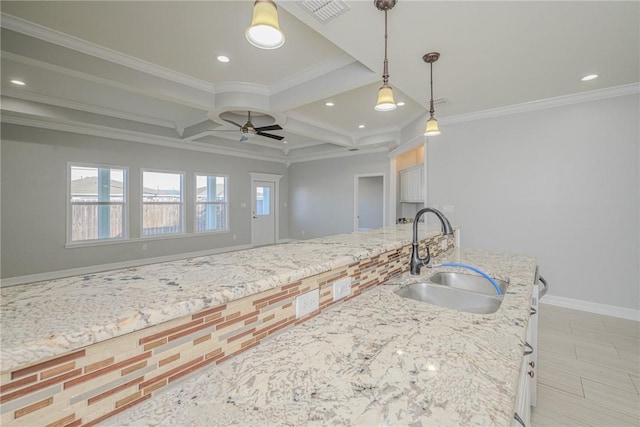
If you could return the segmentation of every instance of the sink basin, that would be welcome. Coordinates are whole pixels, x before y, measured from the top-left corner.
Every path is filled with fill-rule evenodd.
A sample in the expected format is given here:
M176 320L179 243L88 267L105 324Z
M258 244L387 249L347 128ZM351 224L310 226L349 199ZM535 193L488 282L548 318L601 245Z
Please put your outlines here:
M493 313L498 310L502 301L502 297L496 296L492 296L482 293L476 292L425 282L408 284L394 292L401 297L402 297L433 304L444 307L451 308L472 313L487 314ZM489 282L489 286L496 292L492 285Z
M429 282L453 288L466 290L480 293L492 296L499 296L495 288L486 278L479 276L454 272L439 272L428 279ZM503 294L505 293L509 283L506 281L495 279L494 280L500 288Z

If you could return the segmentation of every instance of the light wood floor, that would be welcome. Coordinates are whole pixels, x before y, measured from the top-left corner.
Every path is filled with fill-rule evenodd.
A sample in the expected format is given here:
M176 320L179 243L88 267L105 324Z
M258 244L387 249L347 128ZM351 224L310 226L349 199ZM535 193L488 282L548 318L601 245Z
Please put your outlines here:
M532 411L532 426L640 426L640 322L541 304L539 309L538 404Z

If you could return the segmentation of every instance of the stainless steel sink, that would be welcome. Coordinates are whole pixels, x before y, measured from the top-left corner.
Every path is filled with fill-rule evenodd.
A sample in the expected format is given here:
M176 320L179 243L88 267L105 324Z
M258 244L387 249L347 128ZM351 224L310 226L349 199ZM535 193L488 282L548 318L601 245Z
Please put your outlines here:
M468 312L483 314L493 313L498 310L502 301L502 297L488 295L425 282L406 285L394 292L401 297L408 298L441 306Z
M394 292L402 297L468 312L483 314L495 313L501 305L503 297L498 295L493 285L484 277L461 273L447 272L441 272L434 275L426 282L413 283L402 287ZM494 279L504 294L508 286L508 282Z
M428 280L429 282L453 288L466 290L480 293L492 296L497 296L498 294L494 286L484 277L474 275L455 272L439 272L432 276ZM495 279L494 280L500 288L503 294L505 293L509 283L506 281Z

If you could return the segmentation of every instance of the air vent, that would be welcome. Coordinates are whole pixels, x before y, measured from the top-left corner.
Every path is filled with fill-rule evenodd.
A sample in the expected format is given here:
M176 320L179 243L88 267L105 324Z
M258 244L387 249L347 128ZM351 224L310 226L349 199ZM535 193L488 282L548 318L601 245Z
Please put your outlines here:
M306 10L322 23L326 23L332 19L351 9L346 2L342 0L299 0L298 4Z

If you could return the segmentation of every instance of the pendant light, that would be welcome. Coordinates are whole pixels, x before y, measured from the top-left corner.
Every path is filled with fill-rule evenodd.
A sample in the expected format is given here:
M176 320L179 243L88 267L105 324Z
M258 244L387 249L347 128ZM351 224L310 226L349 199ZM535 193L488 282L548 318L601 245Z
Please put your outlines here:
M278 20L277 5L271 0L256 0L254 4L253 13L253 18L250 27L246 30L245 35L248 41L253 45L262 49L274 49L278 48L284 44L285 38L284 34L280 29Z
M389 74L388 71L387 48L387 11L391 9L395 6L397 0L374 0L374 4L378 10L384 11L385 17L385 32L384 37L385 41L383 75L383 84L380 88L378 94L378 99L375 108L378 111L390 111L396 109L397 107L393 97L393 91L391 87L388 83Z
M430 111L429 109L430 116L427 121L424 136L433 136L440 135L440 131L438 125L438 123L434 116L433 84L433 74L432 69L434 61L435 63L439 58L440 54L437 52L432 52L424 55L423 59L425 62L430 64L430 90L431 94L430 101Z

